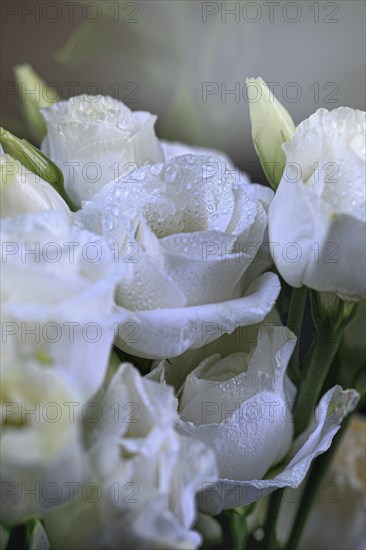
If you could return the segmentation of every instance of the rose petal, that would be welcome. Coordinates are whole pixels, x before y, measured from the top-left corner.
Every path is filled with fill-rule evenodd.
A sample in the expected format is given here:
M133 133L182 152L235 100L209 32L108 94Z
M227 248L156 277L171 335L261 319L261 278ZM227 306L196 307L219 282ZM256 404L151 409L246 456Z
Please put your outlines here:
M335 386L323 396L315 412L315 419L304 433L300 435L293 445L288 458L288 463L281 472L271 479L258 479L247 481L239 481L224 479L220 480L217 484L207 485L200 496L200 508L206 513L217 514L223 509L228 509L249 504L269 494L278 488L289 487L297 488L305 477L314 458L328 450L335 435L338 431L343 418L356 407L359 397L358 393L353 390L342 391L340 386ZM331 414L327 417L328 410Z
M217 338L222 334L233 332L239 326L249 325L260 322L271 310L280 291L280 284L277 276L272 273L266 273L257 278L250 286L244 297L219 303L182 308L162 309L147 311L129 311L121 307L116 308L121 323L116 343L122 350L142 357L157 358L173 357L181 354L189 348L198 348ZM131 329L131 334L126 334L126 326Z

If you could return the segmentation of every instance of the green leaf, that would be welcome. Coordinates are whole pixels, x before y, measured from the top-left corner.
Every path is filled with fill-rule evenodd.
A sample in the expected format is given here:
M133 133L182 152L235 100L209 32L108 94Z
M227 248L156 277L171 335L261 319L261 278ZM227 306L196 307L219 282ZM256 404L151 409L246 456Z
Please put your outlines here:
M81 64L94 58L97 54L101 55L104 52L108 52L109 46L108 35L102 21L94 23L86 22L81 23L69 36L64 46L55 52L54 57L56 61L62 64L71 66Z
M50 546L47 535L41 522L37 519L32 519L27 522L27 540L28 550L49 550Z
M6 527L1 524L0 525L0 550L5 550L7 546L10 536L10 532Z

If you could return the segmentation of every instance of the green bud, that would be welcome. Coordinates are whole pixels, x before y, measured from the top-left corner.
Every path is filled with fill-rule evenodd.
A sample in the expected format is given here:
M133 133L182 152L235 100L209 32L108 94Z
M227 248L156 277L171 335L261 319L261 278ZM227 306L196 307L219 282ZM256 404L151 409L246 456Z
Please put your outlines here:
M220 523L213 517L202 513L198 513L197 521L195 527L196 530L200 532L204 540L208 544L217 544L221 542L223 537L222 529Z
M64 188L64 179L63 174L59 167L54 163L45 155L39 150L28 142L27 140L18 138L2 128L0 128L0 143L6 153L18 161L26 168L38 176L52 185L52 186L67 203L71 210L76 211L77 207L72 202L67 195Z
M39 109L47 107L61 100L61 97L55 92L39 77L28 63L25 63L14 67L15 80L17 84L22 106L23 115L31 133L35 140L40 143L47 132L46 124Z
M316 291L311 291L310 293L312 313L314 324L320 329L327 326L334 335L345 328L355 315L357 308L357 303L346 302L333 293L320 292Z
M248 94L250 111L250 117L252 129L252 136L255 148L266 176L272 188L276 189L281 179L286 162L285 152L282 149L282 143L291 141L295 131L295 125L289 113L275 97L262 78L247 78L246 82Z

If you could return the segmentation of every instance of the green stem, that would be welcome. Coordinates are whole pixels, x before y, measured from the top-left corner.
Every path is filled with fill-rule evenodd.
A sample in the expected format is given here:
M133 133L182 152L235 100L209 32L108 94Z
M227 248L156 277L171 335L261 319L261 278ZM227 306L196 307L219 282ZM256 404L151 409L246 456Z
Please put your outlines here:
M270 497L270 501L269 508L266 520L265 529L265 536L262 547L271 550L281 550L282 546L279 542L277 538L276 529L275 529L279 513L283 495L284 491L283 489L279 489L274 492Z
M307 356L301 369L305 379L298 392L294 410L295 428L295 438L306 429L317 404L325 382L329 373L341 341L344 329L354 316L356 312L356 304L345 302L334 294L311 291L310 295L312 316L316 330L316 337L310 352Z
M233 540L233 550L245 550L249 534L246 519L247 517L236 514L234 511L231 515L230 520L231 529Z
M306 286L303 286L299 288L293 288L292 292L287 327L297 336L297 341L289 363L288 370L289 376L296 385L301 381L301 375L299 365L299 354L300 336L308 290Z
M306 522L308 516L314 502L315 502L320 485L324 478L329 468L344 434L352 415L349 415L344 421L341 428L333 439L332 445L328 451L316 459L310 471L302 498L293 524L292 531L286 545L286 550L296 550L300 541Z
M306 378L298 393L294 411L295 427L295 438L307 428L319 399L321 391L339 346L343 332L343 327L334 333L329 325L324 324L322 328L318 328L316 338L309 361L306 374Z
M301 368L302 376L306 377L298 392L294 409L295 429L295 438L307 428L320 397L340 344L345 326L349 323L355 313L355 306L344 302L334 295L317 293L313 290L310 295L313 321L316 328L316 338ZM316 460L311 469L305 485L305 490L295 517L289 539L285 545L280 546L276 538L275 525L273 529L274 545L270 545L270 549L285 548L285 550L296 550L299 543L306 520L321 482L329 467L330 463L333 458L340 440L348 423L349 416L334 440L330 450Z

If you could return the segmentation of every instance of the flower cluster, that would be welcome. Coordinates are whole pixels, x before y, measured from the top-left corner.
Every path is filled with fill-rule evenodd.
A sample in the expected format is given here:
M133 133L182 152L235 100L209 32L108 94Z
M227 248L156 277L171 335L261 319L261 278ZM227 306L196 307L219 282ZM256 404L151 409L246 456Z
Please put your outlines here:
M275 178L269 181L276 191L249 181L222 152L159 140L154 131L155 116L145 112L132 112L126 105L109 97L79 96L41 109L48 132L39 151L3 132L0 139L6 154L1 155L2 288L1 457L2 512L1 536L8 540L14 527L26 523L33 546L42 539L43 548L198 548L207 536L206 517L237 508L245 522L252 504L267 502L269 494L281 488L299 488L316 457L328 451L344 417L354 410L360 397L350 379L329 376L331 363L340 339L358 301L365 297L365 267L361 252L365 244L365 158L360 137L365 128L365 114L351 109L320 110L297 127L259 78L256 82L269 97L251 105L253 136L262 164L276 162ZM285 282L297 289L311 289L315 329L326 324L327 346L315 346L302 366L298 343L301 331L293 320L295 308L286 313L283 294ZM329 181L329 167L339 163L337 183ZM52 177L36 160L52 167ZM264 111L272 122L265 131Z

